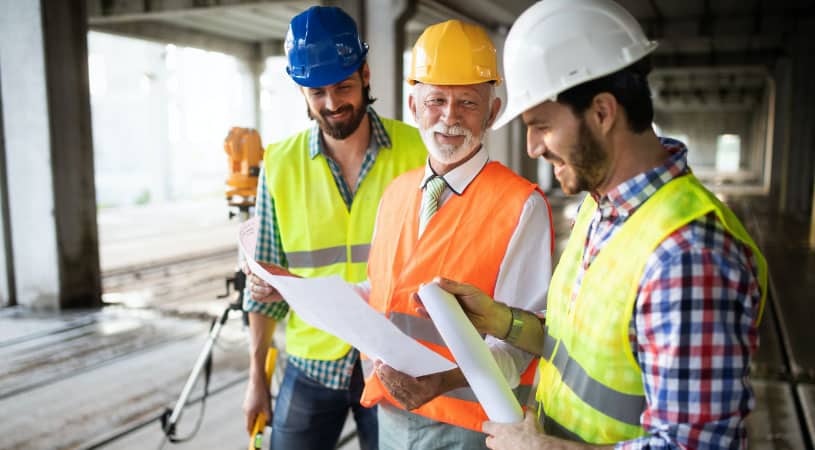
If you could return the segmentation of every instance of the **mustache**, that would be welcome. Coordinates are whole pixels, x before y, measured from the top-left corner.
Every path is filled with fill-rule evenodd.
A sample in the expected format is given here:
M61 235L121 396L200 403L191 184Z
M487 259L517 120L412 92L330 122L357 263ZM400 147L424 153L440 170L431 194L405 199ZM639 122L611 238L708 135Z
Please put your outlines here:
M332 111L326 108L320 110L320 114L324 119L328 116L341 114L347 112L353 112L353 107L347 104L342 106L336 110Z

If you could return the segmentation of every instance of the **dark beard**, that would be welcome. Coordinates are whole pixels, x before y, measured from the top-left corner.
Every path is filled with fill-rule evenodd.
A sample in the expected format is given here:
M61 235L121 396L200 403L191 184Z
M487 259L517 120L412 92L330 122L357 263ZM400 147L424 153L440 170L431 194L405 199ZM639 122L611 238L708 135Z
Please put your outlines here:
M358 109L354 110L350 104L341 107L332 113L339 113L347 111L352 111L352 115L347 121L337 123L332 125L326 117L333 112L326 109L321 109L319 117L315 117L311 112L307 105L308 117L317 121L322 132L335 139L342 140L348 137L357 130L367 111L365 104Z
M585 122L585 118L580 121L579 140L577 145L578 149L571 164L574 168L576 188L576 192L587 191L592 192L598 187L603 180L608 167L608 155L590 132Z

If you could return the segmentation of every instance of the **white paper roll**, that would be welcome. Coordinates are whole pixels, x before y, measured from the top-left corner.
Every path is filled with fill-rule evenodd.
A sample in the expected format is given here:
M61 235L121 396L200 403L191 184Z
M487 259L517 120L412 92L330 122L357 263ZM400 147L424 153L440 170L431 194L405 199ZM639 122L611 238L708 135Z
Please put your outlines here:
M440 288L437 283L430 283L419 289L419 295L426 309L462 371L475 395L491 421L502 423L517 423L523 419L523 411L497 364L488 347L476 330L454 296Z

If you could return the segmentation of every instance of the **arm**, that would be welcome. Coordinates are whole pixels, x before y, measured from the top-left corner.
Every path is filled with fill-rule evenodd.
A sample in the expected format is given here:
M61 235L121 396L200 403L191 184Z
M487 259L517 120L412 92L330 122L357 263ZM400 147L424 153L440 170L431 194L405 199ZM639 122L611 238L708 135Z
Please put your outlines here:
M642 423L650 436L621 444L621 448L720 448L745 447L746 437L744 419L752 407L753 397L748 381L750 359L757 346L758 332L755 324L761 296L750 253L723 231L715 219L707 217L677 231L660 246L647 264L634 312L632 346L643 372L643 384L649 402Z
M269 403L269 388L266 382L265 369L265 354L272 341L275 322L285 317L289 307L285 302L265 303L258 301L248 286L244 292L244 310L249 313L250 323L250 361L249 380L243 406L246 422L247 432L251 432L255 419L259 413L264 412L271 418ZM263 168L261 165L257 196L256 213L260 220L259 234L255 254L258 261L268 261L281 266L286 266L285 258L280 242L279 234L274 213L274 204L266 188ZM252 287L254 277L249 277L247 285Z
M258 414L265 413L267 417L271 417L270 398L269 386L266 382L265 365L266 353L271 343L276 322L264 314L253 312L249 314L250 342L250 357L249 378L243 406L245 416L247 433L251 433Z
M456 296L464 311L479 333L490 335L502 340L506 338L512 321L512 312L507 305L496 301L474 286L443 278L436 278L435 280L441 288ZM519 311L523 324L520 335L510 344L535 356L541 356L544 341L543 320L531 312L527 311Z

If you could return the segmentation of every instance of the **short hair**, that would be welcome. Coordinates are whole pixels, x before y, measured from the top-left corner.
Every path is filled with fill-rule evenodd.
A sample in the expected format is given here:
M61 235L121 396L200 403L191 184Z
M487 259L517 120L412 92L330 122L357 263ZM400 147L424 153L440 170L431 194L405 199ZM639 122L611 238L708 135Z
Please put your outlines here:
M654 114L652 99L647 77L652 68L650 57L646 57L618 71L602 77L582 83L563 92L557 96L557 101L570 107L575 114L580 116L588 109L596 95L605 92L612 94L625 111L628 119L629 129L635 133L641 133L651 128Z
M367 106L373 104L377 99L371 96L370 91L370 80L368 84L363 86L363 100ZM357 71L361 78L363 78L363 70L367 63L367 61L363 61L363 62L360 66Z

